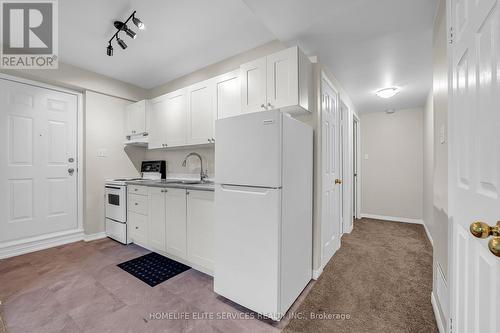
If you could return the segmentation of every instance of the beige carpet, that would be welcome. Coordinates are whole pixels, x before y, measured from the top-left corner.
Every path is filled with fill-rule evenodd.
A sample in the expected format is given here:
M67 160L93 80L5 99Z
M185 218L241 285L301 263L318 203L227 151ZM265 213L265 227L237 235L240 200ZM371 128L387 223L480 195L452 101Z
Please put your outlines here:
M352 332L356 333L423 332L427 333L438 332L431 304L432 276L432 248L421 225L363 219L355 222L353 233L343 236L341 248L325 268L323 273L297 311L309 318L311 313L322 314L345 315L315 320L305 319L293 319L286 328L284 332Z

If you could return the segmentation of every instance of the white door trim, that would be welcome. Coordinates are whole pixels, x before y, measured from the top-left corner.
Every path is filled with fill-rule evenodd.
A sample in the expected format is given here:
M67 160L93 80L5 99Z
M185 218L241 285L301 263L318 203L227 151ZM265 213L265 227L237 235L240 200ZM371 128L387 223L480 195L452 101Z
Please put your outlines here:
M82 240L84 236L83 228L84 216L84 208L83 204L84 192L83 188L84 160L83 139L84 135L83 120L83 94L80 92L48 84L1 73L0 74L0 79L56 91L74 95L77 99L77 155L76 159L77 163L77 229L63 232L59 232L6 243L0 245L0 259L21 254L40 250L46 248Z
M361 192L361 188L362 190L361 184L362 180L361 173L361 125L360 118L353 112L353 126L356 125L356 157L355 155L356 161L357 170L356 189L356 203L355 218L360 220L361 216L361 204L362 206L361 197L362 199ZM353 171L355 171L353 166ZM353 145L354 148L354 142Z

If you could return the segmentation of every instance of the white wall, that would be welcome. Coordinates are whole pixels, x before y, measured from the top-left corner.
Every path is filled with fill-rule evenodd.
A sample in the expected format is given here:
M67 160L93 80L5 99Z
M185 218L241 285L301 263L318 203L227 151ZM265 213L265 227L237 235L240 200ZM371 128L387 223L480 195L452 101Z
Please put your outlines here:
M423 193L423 108L415 109L399 110L392 114L380 112L365 114L361 115L362 175L362 215L371 215L420 220L424 217L422 204Z
M85 211L84 232L88 235L104 231L104 179L125 176L139 176L137 166L133 162L141 161L144 151L139 148L128 148L126 153L123 148L125 128L125 116L124 109L130 102L126 100L92 92L85 92L85 177ZM106 157L98 157L98 151L104 149Z
M147 90L141 88L112 78L67 64L59 63L59 69L53 69L19 70L8 70L2 69L0 72L11 75L46 83L81 92L92 91L112 96L131 100L135 101L143 99L147 96Z
M146 150L144 156L144 160L166 160L167 164L167 177L175 177L198 176L200 173L200 165L199 160L195 157L190 157L187 162L186 167L182 167L182 163L187 154L191 152L195 152L201 155L203 162L203 168L208 171L209 178L214 176L214 149L213 145L207 146L184 147L166 150L162 149Z

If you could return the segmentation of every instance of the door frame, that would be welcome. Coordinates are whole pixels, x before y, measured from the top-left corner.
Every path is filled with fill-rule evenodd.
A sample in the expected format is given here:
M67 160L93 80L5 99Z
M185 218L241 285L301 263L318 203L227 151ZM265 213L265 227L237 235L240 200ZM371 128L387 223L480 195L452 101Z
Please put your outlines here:
M55 91L74 95L77 99L77 154L76 158L77 174L77 228L72 230L41 235L18 240L5 242L0 245L0 259L40 250L77 241L84 239L84 232L83 228L84 216L84 169L84 148L83 150L84 136L83 93L49 84L2 73L0 73L0 79L17 83Z
M324 157L321 154L320 164L319 162L320 177L319 181L321 185L320 193L321 201L320 199L319 224L320 233L319 236L320 248L319 269L313 272L313 278L317 279L322 272L327 263L328 263L336 252L340 248L341 244L342 230L342 216L340 216L340 232L339 236L338 243L335 250L333 255L325 261L324 255L323 236L323 195L322 197L323 189L323 176L322 168L323 164L322 161ZM336 87L323 70L321 70L319 77L319 95L321 100L323 93L323 82L326 82L337 94L337 106L340 111L340 93ZM318 114L319 128L322 129L322 103L320 102L318 109ZM318 136L318 140L321 146L319 151L320 155L322 151L323 134L321 129ZM340 118L338 124L340 129ZM335 153L340 153L337 149ZM342 165L339 164L341 170ZM342 191L340 191L340 195L342 195ZM338 115L341 113L339 111ZM340 138L340 135L337 137Z
M357 172L355 194L355 202L353 203L354 219L361 219L361 158L361 125L360 118L353 112L353 129L356 128L356 133L351 133L354 141L352 145L353 149L353 161L356 160L356 165L353 165L352 171L353 181L354 179L354 173ZM355 141L354 139L354 135L356 135Z
M352 209L352 199L350 193L352 193L352 187L350 182L352 166L350 164L350 159L351 153L350 148L353 144L350 144L350 116L351 110L340 94L339 95L340 126L341 130L342 129L340 137L341 142L340 143L341 152L340 157L341 172L340 179L342 180L340 196L341 196L342 235L346 233L350 233L352 230Z

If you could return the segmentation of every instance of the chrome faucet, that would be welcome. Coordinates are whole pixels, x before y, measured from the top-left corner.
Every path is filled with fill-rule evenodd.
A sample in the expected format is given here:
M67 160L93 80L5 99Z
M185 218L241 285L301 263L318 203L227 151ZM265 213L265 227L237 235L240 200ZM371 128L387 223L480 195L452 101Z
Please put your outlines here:
M206 172L203 168L203 163L202 158L198 153L192 152L185 157L185 158L182 164L183 167L186 167L187 159L192 156L195 156L199 158L200 162L200 179L202 182L205 181L208 176Z

